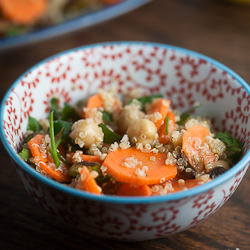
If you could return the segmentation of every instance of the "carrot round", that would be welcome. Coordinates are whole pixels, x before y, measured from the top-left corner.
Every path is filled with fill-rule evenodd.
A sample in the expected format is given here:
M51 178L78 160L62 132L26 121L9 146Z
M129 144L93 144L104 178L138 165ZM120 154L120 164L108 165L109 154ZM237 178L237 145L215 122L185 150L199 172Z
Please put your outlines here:
M183 141L182 148L189 162L198 172L202 170L204 166L205 164L206 166L209 162L213 162L217 161L215 156L209 148L204 150L202 148L206 139L206 136L210 135L210 131L207 127L199 125L194 125L186 131L183 135Z
M103 102L102 98L100 94L96 94L92 96L88 99L88 100L86 108L87 108L87 111L85 113L85 118L90 118L90 113L91 109L102 107L103 107Z
M122 196L151 196L151 188L150 190L149 186L145 185L137 186L139 185L129 184L123 183L117 192L117 195Z
M173 183L172 185L173 187L173 191L170 191L169 193L182 191L188 189L193 188L200 185L204 183L204 182L198 179L187 179L189 180L185 180L184 184L180 184L178 181Z
M43 142L44 138L44 135L38 134L30 140L28 141L28 145L32 155L35 159L36 156L39 160L39 161L46 162L48 161L47 155L42 154L39 147Z
M120 182L141 185L150 185L159 183L170 179L175 177L177 173L177 169L175 165L166 165L165 162L166 158L166 154L160 153L153 153L143 152L134 148L130 148L123 150L119 149L108 154L103 163L103 165L107 168L106 172Z
M167 115L168 119L168 132L166 135L166 131L167 119L165 118L164 122L160 127L158 130L159 140L159 142L163 144L167 144L170 143L170 136L171 132L175 129L175 116L173 112L171 111L169 111Z
M147 112L150 114L157 112L159 112L161 114L161 118L155 122L155 125L158 129L161 126L166 117L167 116L170 105L171 102L169 100L162 98L161 99L157 99L154 101L153 102L149 111Z
M44 137L44 135L41 135L39 134L34 137L28 142L28 145L32 155L35 160L36 164L37 165L50 176L54 179L59 182L68 182L70 181L70 177L68 176L66 172L62 172L62 171L56 169L54 162L53 163L52 159L49 159L48 155L44 155L40 150L39 146L43 143Z
M82 161L92 162L96 162L102 164L103 160L101 160L100 156L89 155L83 154L79 154L79 157L80 155ZM74 163L75 163L79 162L74 159L74 157L75 153L72 153L71 157L71 161Z
M182 184L177 181L179 180L170 181L169 185L170 184L172 188L170 188L166 189L166 193L163 194L166 194L173 193L177 192L182 191L193 188L200 185L204 183L202 180L196 179L187 179L189 180L184 180L186 181ZM161 184L162 189L158 189L160 190L156 192L152 192L152 195L162 195L161 191L164 189L165 185L169 184L167 183L163 183L165 184Z
M47 0L0 0L0 7L2 11L4 16L14 22L25 25L30 24L34 22L41 16L42 16L46 9L47 5Z
M101 194L101 190L97 184L94 178L90 173L87 167L84 166L81 171L80 173L80 177L77 184L76 188L92 193L99 194L97 195Z

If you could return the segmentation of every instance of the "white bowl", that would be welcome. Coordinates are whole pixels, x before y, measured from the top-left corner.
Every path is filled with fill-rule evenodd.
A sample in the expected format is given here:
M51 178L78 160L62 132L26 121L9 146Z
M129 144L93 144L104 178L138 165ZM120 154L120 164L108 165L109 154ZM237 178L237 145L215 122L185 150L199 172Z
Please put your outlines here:
M198 223L212 214L226 202L237 188L247 170L250 158L250 89L246 82L231 70L214 60L194 52L168 45L138 42L115 42L91 45L67 51L46 60L33 67L14 83L4 97L1 108L1 138L4 145L13 160L27 191L46 209L55 215L74 225L74 227L97 236L125 240L142 240L158 238L182 231ZM225 173L208 183L189 190L163 196L147 197L134 197L98 196L71 188L44 177L20 159L17 153L26 130L28 115L40 118L48 116L48 101L53 96L59 97L61 102L74 103L96 92L99 87L105 88L116 81L121 90L137 88L141 88L146 94L159 92L171 100L173 108L186 109L198 100L202 105L200 113L211 117L215 128L228 131L244 143L242 159L233 167Z

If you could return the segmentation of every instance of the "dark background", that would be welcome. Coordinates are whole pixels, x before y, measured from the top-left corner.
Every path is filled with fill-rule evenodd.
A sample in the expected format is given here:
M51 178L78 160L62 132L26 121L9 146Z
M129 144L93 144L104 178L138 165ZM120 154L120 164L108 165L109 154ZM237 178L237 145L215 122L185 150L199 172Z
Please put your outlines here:
M250 83L250 6L234 5L221 0L154 0L152 3L123 16L91 28L24 47L0 52L0 94L1 98L12 83L20 74L39 61L58 52L82 45L106 41L126 40L151 41L170 44L190 49L205 54L222 62L240 74L246 81ZM85 236L73 231L62 222L58 221L37 205L25 191L2 145L0 145L0 160L1 164L0 173L0 249L113 249L191 249L195 250L200 249L206 250L211 249L232 250L237 248L241 250L250 249L250 172L248 171L238 189L229 201L217 212L208 219L197 226L179 234L163 239L137 243L122 243Z

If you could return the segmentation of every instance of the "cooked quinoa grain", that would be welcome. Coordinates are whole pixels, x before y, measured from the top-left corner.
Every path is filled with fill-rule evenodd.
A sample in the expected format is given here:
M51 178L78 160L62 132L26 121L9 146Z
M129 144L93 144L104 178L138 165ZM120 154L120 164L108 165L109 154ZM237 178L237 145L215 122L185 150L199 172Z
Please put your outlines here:
M240 143L228 133L221 132L218 136L213 130L210 120L190 114L187 121L178 110L173 110L169 106L170 101L159 95L142 96L142 92L137 90L118 95L118 88L114 87L108 90L100 89L94 96L72 108L72 114L63 115L63 108L53 116L53 113L46 119L40 121L41 131L28 131L20 156L31 165L35 166L36 171L49 178L65 184L71 187L98 195L103 194L128 196L133 195L167 195L171 193L186 190L208 182L227 171L233 164L232 156L235 157L235 152L241 152ZM39 127L38 120L35 127ZM54 129L54 135L50 132ZM234 143L231 147L230 142Z

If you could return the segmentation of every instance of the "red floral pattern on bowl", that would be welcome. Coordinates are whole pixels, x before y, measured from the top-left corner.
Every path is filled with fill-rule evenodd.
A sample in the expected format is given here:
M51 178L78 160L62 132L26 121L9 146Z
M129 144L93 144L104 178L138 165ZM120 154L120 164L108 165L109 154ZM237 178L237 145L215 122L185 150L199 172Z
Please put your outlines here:
M166 45L147 43L125 42L123 43L110 43L84 47L60 54L35 66L27 73L17 80L6 95L2 104L1 114L2 118L1 136L4 145L14 160L16 168L22 180L27 191L47 210L78 228L93 235L121 240L142 240L158 238L182 231L198 223L212 214L226 202L235 191L242 179L248 167L250 155L250 94L249 86L238 76L226 67L211 59L190 51ZM48 109L48 101L53 96L59 97L60 102L74 103L96 92L97 88L106 88L112 84L117 84L120 91L141 88L145 94L160 93L171 99L173 108L185 110L197 101L201 103L200 114L210 116L215 127L220 130L227 130L240 139L243 143L244 156L240 162L226 173L209 183L193 189L170 195L148 198L128 198L104 196L99 197L70 188L45 178L20 160L16 152L19 148L27 125L27 117L31 115L38 118L46 118Z

